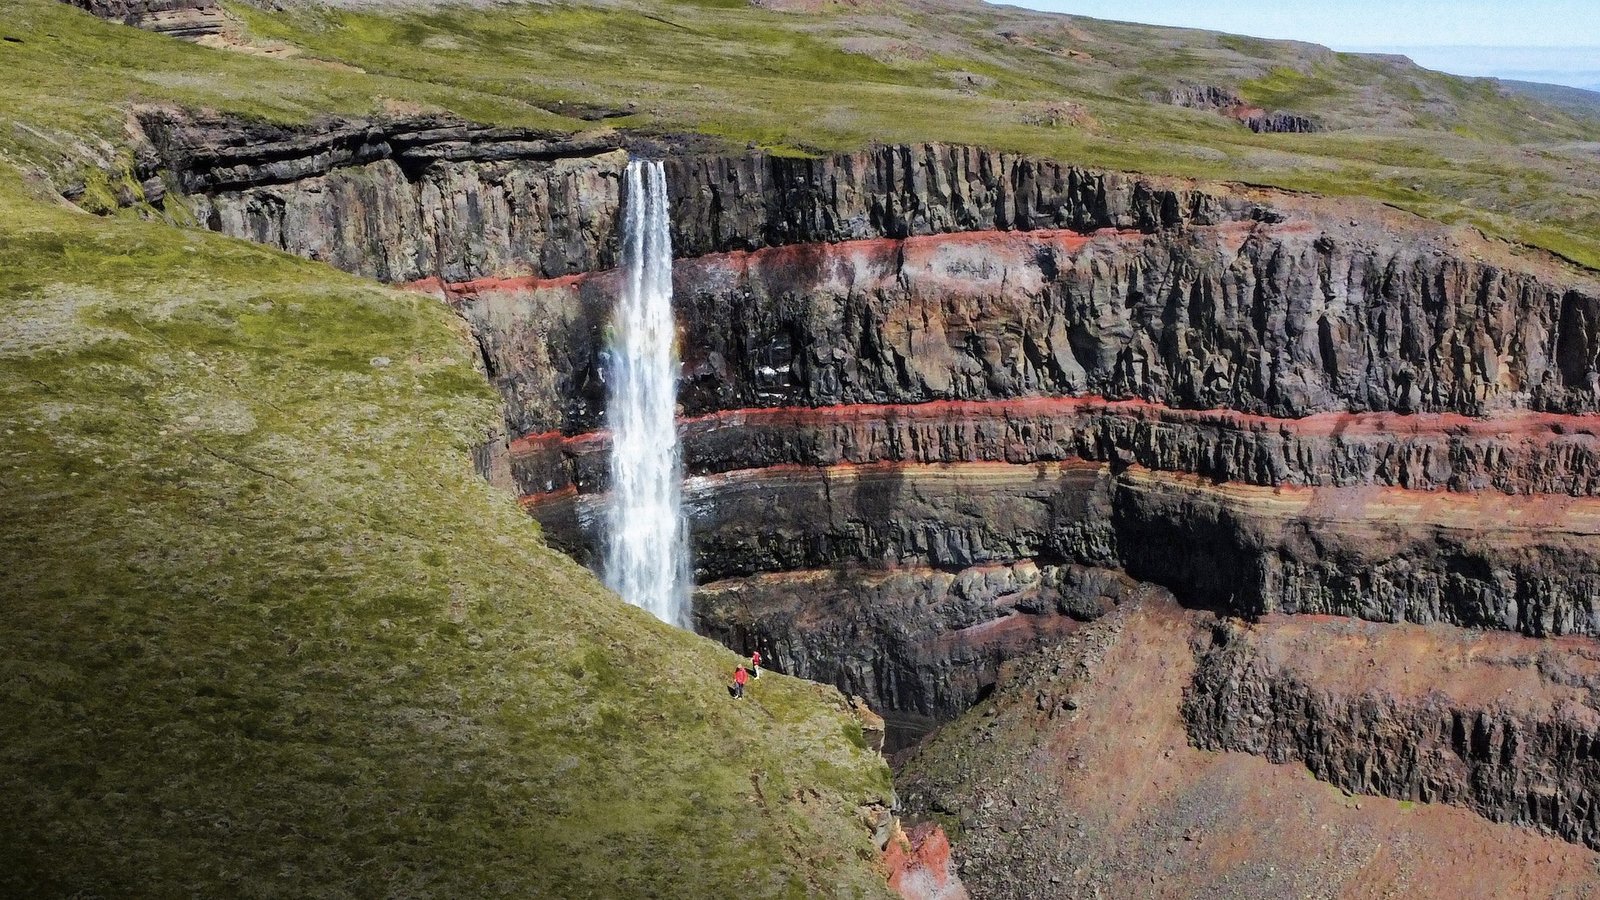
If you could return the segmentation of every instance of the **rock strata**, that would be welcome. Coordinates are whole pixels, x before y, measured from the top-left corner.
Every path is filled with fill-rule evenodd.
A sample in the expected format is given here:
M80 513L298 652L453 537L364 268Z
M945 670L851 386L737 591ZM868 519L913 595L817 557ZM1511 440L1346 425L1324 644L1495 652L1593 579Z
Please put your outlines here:
M1376 247L1349 225L1300 223L1195 226L1180 234L1107 231L996 232L782 248L697 258L674 267L686 366L682 399L689 414L748 407L908 403L1089 394L1187 408L1224 408L1287 419L1332 412L1457 413L1476 416L1524 409L1591 414L1600 402L1600 287L1578 274L1566 285L1545 272L1519 271L1452 256L1448 238L1394 240ZM599 422L604 363L603 327L614 275L551 280L485 281L441 289L476 328L495 378L512 400L512 419L521 432L586 430Z
M1134 584L1118 572L1074 565L1060 566L1023 563L974 567L955 572L920 569L878 571L844 568L720 580L698 587L695 599L695 630L731 646L757 648L774 669L837 686L845 693L863 697L872 708L933 721L948 720L966 709L994 684L1002 662L1048 645L1114 608L1130 594Z
M1306 116L1284 111L1268 111L1250 104L1234 92L1212 85L1185 85L1169 89L1166 100L1173 105L1191 109L1210 110L1236 120L1256 133L1308 133L1323 130L1316 121Z
M1495 634L1468 634L1445 628L1384 627L1345 621L1287 622L1275 617L1253 627L1222 623L1214 631L1214 643L1202 656L1182 706L1191 739L1198 748L1248 752L1278 763L1301 762L1318 778L1350 791L1411 801L1463 805L1489 820L1537 827L1571 841L1600 849L1600 647L1590 642L1548 643Z
M1534 813L1576 829L1589 827L1594 767L1566 741L1592 728L1595 716L1588 694L1596 661L1593 641L1541 641L1506 635L1300 617L1271 619L1244 630L1247 652L1239 662L1210 659L1217 620L1207 613L1181 609L1159 590L1150 590L1039 654L1007 665L993 694L919 747L896 777L905 815L959 826L952 856L972 895L995 898L1158 897L1271 898L1373 895L1586 897L1595 892L1595 851L1541 828L1506 825ZM1316 772L1341 773L1353 784L1431 784L1435 801L1453 784L1459 801L1427 803L1343 792L1305 773L1313 758ZM1185 693L1207 722L1221 725L1244 752L1196 745ZM1527 808L1504 820L1465 801L1474 796L1525 800ZM1284 747L1291 765L1276 765L1253 748ZM1194 686L1202 681L1213 690L1197 699Z
M227 16L215 0L64 0L69 3L102 18L180 38L192 40L221 33L228 24Z
M432 117L333 121L286 130L154 109L141 115L148 146L140 176L162 174L209 227L431 292L454 305L473 329L489 376L505 396L508 445L479 454L500 480L509 476L554 543L592 560L604 496L606 337L622 167L630 148L667 156L683 370L681 398L697 578L755 598L761 577L855 568L964 570L977 567L1112 568L1177 591L1186 602L1249 615L1296 612L1496 628L1536 635L1600 633L1599 487L1600 283L1592 273L1371 204L1104 172L984 149L943 145L883 146L801 160L604 131L577 136L492 128ZM938 667L984 656L958 638L951 653L917 656L939 635L963 635L981 620L933 612L929 631L900 634L886 611L856 637L807 620L797 600L754 617L722 608L703 627L789 641L796 669L837 654L835 668L817 673L894 710L944 716L973 697L987 675L910 678L903 660ZM843 582L884 608L955 609L930 580L890 590L850 575ZM1054 621L1005 610L1016 592L1001 590L982 600L995 622ZM1197 88L1175 101L1214 108L1242 105L1226 92ZM876 641L905 648L876 657L855 651Z

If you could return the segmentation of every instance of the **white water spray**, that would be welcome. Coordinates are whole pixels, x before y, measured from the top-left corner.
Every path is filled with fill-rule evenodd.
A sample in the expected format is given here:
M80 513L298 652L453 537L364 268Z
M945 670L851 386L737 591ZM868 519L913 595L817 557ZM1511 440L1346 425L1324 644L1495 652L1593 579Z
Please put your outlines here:
M605 581L626 601L647 610L666 622L688 628L689 573L686 524L681 505L681 456L675 418L679 366L672 309L671 254L665 175L661 161L631 161L625 174L622 245L622 289L614 311L609 352L607 421L612 435L611 471L612 486L605 563Z

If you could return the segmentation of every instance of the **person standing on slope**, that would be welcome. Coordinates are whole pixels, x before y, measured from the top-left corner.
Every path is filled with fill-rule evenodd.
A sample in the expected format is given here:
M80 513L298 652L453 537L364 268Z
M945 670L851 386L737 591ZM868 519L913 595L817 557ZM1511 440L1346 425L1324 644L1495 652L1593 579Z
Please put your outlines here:
M756 678L760 678L760 673L761 655L758 649L751 653L751 677Z
M735 699L742 699L744 694L744 689L748 679L748 674L744 666L741 665L737 667L733 676L734 696Z

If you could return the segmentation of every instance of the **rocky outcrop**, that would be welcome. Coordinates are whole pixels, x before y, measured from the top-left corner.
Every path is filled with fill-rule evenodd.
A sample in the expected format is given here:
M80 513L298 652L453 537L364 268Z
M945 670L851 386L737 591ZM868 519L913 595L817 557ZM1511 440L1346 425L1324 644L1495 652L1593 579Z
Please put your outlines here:
M1187 84L1169 89L1166 102L1184 108L1213 111L1238 121L1256 133L1310 133L1323 130L1318 122L1304 115L1282 111L1269 112L1246 101L1234 92L1216 86Z
M146 169L165 169L187 197L195 217L213 230L273 246L386 282L430 277L469 278L491 273L567 274L614 265L619 177L627 157L613 138L480 126L440 116L385 120L327 120L314 129L292 129L260 123L198 117L160 108L139 116L148 143Z
M908 832L896 832L885 854L885 864L889 871L889 887L905 900L968 900L968 895L952 865L950 843L942 828L935 823L918 823Z
M765 663L782 672L835 685L848 695L862 696L873 708L930 722L953 719L992 687L1003 662L1047 646L1119 605L1137 586L1118 572L1074 565L1038 565L1030 561L1007 565L978 566L954 572L923 569L872 570L850 567L719 580L697 587L694 606L695 630L733 647L761 650Z
M674 279L684 331L686 413L745 407L906 403L1083 394L1142 399L1174 407L1220 407L1289 419L1336 410L1483 414L1521 409L1587 414L1600 406L1600 287L1575 273L1570 283L1463 257L1446 235L1408 236L1377 245L1348 222L1297 222L1191 226L1179 233L1041 231L877 240L710 256L678 263ZM614 275L552 280L478 282L445 289L478 332L494 377L513 402L513 423L523 432L593 428L603 399L603 323Z
M1278 765L1259 755L1198 747L1181 709L1218 621L1154 590L1138 602L1128 602L1039 654L1007 665L993 694L920 745L896 775L904 816L956 825L953 857L971 894L989 898L1194 897L1251 898L1401 895L1582 897L1595 893L1595 852L1548 832L1492 820L1466 807L1344 792L1308 775L1304 764ZM1273 680L1221 678L1220 697L1245 698L1240 731L1339 760L1326 768L1353 776L1443 772L1431 783L1460 785L1467 793L1503 791L1575 824L1587 813L1593 765L1537 738L1570 717L1569 735L1594 726L1586 689L1595 667L1593 641L1537 641L1501 634L1296 617L1270 620L1246 630ZM1441 714L1418 742L1409 740L1410 712L1430 704ZM1511 756L1504 772L1464 762ZM1515 749L1500 741L1512 719L1521 722ZM1488 711L1486 728L1479 733L1477 711ZM1454 738L1458 710L1465 741ZM1286 736L1292 722L1304 740Z
M63 0L99 17L179 38L192 40L221 33L229 21L222 8L213 0Z
M1295 133L1300 134L1318 132L1324 130L1315 120L1303 115L1280 111L1246 115L1241 121L1252 131L1258 133Z
M1192 742L1200 748L1254 753L1277 763L1301 762L1318 778L1350 791L1421 802L1463 805L1489 820L1539 827L1570 841L1600 848L1600 648L1588 643L1553 644L1495 634L1466 634L1449 629L1388 628L1345 621L1309 623L1270 619L1257 626L1218 625L1213 646L1203 654L1182 706Z
M1111 513L1122 562L1133 576L1170 587L1190 602L1251 616L1276 612L1354 616L1384 622L1438 623L1517 631L1531 635L1600 634L1600 500L1539 496L1516 499L1492 495L1434 494L1385 488L1333 490L1215 485L1198 478L1131 469L1118 476ZM1141 548L1181 548L1181 552L1141 552Z

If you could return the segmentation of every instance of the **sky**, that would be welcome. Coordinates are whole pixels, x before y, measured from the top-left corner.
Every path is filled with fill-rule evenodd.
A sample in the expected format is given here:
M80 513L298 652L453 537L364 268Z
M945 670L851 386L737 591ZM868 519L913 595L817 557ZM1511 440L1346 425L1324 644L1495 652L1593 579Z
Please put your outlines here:
M1464 75L1489 76L1549 82L1600 90L1600 0L1322 0L1310 3L1287 0L1008 0L1016 5L1101 18L1210 29L1263 37L1303 40L1351 51L1404 53L1425 66Z

